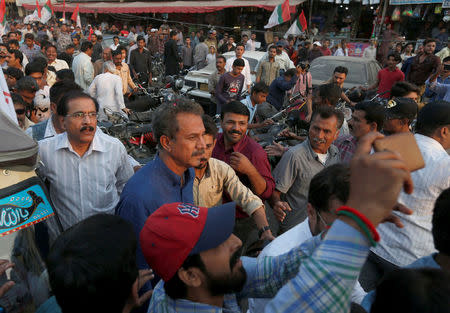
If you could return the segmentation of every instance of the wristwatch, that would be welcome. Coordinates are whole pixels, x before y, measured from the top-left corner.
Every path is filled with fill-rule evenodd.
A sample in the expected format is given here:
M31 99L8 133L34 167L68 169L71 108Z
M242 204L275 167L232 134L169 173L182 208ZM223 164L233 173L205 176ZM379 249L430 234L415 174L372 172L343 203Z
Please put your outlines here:
M258 233L258 237L261 238L262 235L265 231L270 230L270 227L267 225L259 229Z

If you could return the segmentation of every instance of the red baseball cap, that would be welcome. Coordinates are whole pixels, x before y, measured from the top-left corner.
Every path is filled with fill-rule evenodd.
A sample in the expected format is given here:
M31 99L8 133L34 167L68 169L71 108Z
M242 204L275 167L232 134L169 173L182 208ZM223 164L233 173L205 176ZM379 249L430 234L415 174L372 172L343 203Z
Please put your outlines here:
M234 227L236 206L234 202L230 202L223 205L211 208L202 207L198 207L191 204L181 203L172 203L163 205L148 217L140 234L140 242L143 254L150 267L165 281L170 280L181 266L188 256L217 247L229 238L232 233Z

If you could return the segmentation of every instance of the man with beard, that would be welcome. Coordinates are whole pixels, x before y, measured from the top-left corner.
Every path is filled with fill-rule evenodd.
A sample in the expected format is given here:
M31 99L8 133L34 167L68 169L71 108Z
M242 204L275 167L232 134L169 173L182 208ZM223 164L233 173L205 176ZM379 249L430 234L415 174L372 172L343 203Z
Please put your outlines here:
M92 215L100 213L113 214L121 192L125 184L133 174L133 169L128 161L126 150L120 141L97 130L97 119L98 105L95 99L86 94L79 91L72 91L62 97L57 107L57 113L61 120L66 131L58 135L39 142L39 155L43 165L39 169L39 175L50 183L50 196L58 215L64 230ZM58 228L49 223L50 238L55 238L59 233Z
M224 56L220 55L216 57L216 70L214 73L209 76L208 83L208 89L211 95L210 101L211 101L208 114L209 113L210 115L214 115L216 111L217 105L217 99L215 95L215 89L219 81L221 76L226 72L225 69L226 59Z
M218 136L216 144L214 148L212 156L228 164L236 171L238 176L242 183L253 191L257 196L264 200L269 199L273 191L275 183L271 174L270 167L266 154L262 147L252 139L246 135L250 113L246 106L238 101L231 101L222 108L221 119L221 125L223 133ZM236 225L233 233L244 242L244 246L257 240L258 236L268 230L269 227L257 228L252 218L240 208L238 208ZM230 201L229 197L224 197L224 201Z
M307 194L312 177L326 167L333 164L340 162L339 151L332 143L337 138L344 119L342 112L327 106L320 106L313 113L308 138L302 143L288 150L283 156L273 172L276 183L275 189L270 200L273 209L275 214L280 223L280 233L287 231L296 225L304 221L307 216Z
M423 44L425 50L414 57L410 66L410 70L407 75L406 80L418 86L420 91L419 96L423 94L425 90L425 83L426 81L432 73L436 72L441 62L440 58L434 54L436 46L436 39L426 39Z
M195 168L196 177L194 181L194 204L199 206L210 207L214 207L222 204L223 194L228 194L232 200L238 204L248 216L251 216L258 229L267 229L259 235L261 240L270 240L274 239L271 232L268 228L264 205L260 198L253 194L251 190L242 184L232 167L224 162L211 157L216 142L216 138L218 130L212 118L208 115L204 115L203 120L205 128L205 133L204 138L206 146L205 153L199 166Z
M246 257L239 258L242 242L233 234L235 206L231 204L209 209L184 203L170 203L162 206L148 218L140 235L140 242L146 259L155 272L163 278L155 287L148 312L241 312L238 301L251 297L274 297L266 307L265 312L328 312L341 313L350 311L350 290L354 285L370 248L369 240L374 240L369 232L364 232L353 219L340 215L321 242L320 235L280 256L255 259ZM403 161L392 152L370 154L371 144L381 135L373 133L362 141L356 160L352 164L350 181L351 187L349 198L342 210L352 207L366 219L375 228L383 221L390 217L398 195L403 185L408 193L412 192L411 179Z
M133 224L137 237L143 227L146 220L154 211L165 203L178 202L194 203L193 194L193 185L195 174L193 167L198 167L204 154L206 148L203 136L205 131L202 118L203 111L200 105L190 100L179 99L174 103L169 103L159 107L154 116L152 126L155 139L158 143L158 152L153 161L148 163L133 176L123 190L120 201L115 212ZM147 269L148 265L142 254L140 247L138 247L137 254L138 269Z

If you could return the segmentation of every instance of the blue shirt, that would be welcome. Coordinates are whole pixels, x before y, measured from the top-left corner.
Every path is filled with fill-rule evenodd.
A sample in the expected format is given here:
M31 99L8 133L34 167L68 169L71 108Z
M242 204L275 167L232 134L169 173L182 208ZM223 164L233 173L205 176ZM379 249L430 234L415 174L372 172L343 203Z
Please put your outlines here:
M286 81L284 75L275 79L270 85L269 90L269 94L267 98L267 102L268 102L274 106L279 111L282 107L286 91L290 90L296 84L297 80L297 76L292 77L290 81Z
M184 172L183 185L181 185L181 177L176 174L168 168L157 154L154 160L148 163L129 179L123 190L115 213L132 223L138 240L137 259L139 269L144 269L149 267L143 255L139 242L139 235L148 217L162 205L175 202L194 203L193 198L193 185L195 174L193 167Z
M450 76L449 76L444 79L440 78L442 77L437 77L436 81L434 82L438 82L434 84L432 83L426 82L426 87L425 96L430 97L432 97L431 102L438 101L436 100L441 100L450 101Z
M433 253L433 254L420 258L414 262L404 268L427 268L440 269L441 267L437 263L434 258L434 256L438 254L437 253ZM374 301L375 301L376 295L376 290L373 290L367 294L360 305L368 312L370 312Z
M250 112L250 116L249 119L248 124L251 124L255 115L257 109L257 105L253 106L251 99L251 96L249 95L244 99L240 101L247 107Z
M194 302L184 299L173 300L164 292L164 284L161 280L154 290L148 312L155 313L240 313L241 309L237 306L240 299L251 297L255 298L264 297L273 298L266 307L265 313L279 312L292 313L302 312L341 313L349 312L351 290L355 284L369 251L369 243L365 236L355 229L341 221L337 219L321 243L320 237L315 237L296 247L289 252L280 256L272 257L253 258L243 257L241 259L247 274L246 284L240 293L224 295L224 307L218 307L202 303Z

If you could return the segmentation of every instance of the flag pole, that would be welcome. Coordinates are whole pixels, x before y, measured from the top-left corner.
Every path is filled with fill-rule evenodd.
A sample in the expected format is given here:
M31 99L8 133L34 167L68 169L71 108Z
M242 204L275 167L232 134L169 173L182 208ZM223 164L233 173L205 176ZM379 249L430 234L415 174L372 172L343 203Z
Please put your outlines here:
M313 9L313 0L311 0L310 3L309 15L308 20L308 25L311 25L312 9Z

